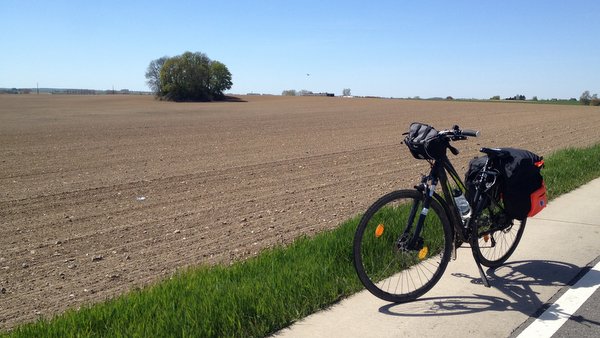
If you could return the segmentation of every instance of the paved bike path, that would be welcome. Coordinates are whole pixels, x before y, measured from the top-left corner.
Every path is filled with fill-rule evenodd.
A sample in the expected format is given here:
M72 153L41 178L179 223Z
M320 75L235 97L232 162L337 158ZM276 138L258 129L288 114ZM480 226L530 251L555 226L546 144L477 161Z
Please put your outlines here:
M487 288L480 284L479 275L469 248L458 249L458 259L450 262L443 277L433 289L415 302L404 304L392 304L378 299L366 291L358 293L325 310L312 315L277 333L276 337L423 337L457 336L466 337L507 337L574 278L585 266L600 256L600 186L600 178L549 203L548 207L535 217L529 219L521 242L507 264L493 271L486 271L492 286Z

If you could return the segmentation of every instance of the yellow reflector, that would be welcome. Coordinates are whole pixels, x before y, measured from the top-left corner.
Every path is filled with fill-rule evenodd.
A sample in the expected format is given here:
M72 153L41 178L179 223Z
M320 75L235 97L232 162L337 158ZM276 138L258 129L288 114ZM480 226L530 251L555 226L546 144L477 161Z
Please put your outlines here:
M428 247L425 246L420 250L418 254L418 258L421 260L425 259L428 253Z
M384 226L383 224L379 224L376 228L375 233L376 238L378 238L383 234L384 230Z

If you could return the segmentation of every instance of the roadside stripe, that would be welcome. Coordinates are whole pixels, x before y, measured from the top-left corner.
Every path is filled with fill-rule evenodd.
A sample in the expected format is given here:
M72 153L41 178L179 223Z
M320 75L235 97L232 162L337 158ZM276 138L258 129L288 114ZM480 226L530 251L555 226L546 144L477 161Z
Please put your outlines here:
M574 285L523 331L518 336L518 338L526 338L533 337L538 338L551 337L579 308L600 286L600 262L599 262L591 269Z

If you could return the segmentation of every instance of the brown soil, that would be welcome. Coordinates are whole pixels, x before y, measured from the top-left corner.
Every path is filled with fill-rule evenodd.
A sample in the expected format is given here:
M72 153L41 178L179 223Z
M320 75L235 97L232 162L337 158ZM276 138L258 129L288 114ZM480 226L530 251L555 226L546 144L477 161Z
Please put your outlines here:
M246 102L202 103L167 103L143 96L98 96L0 95L0 329L8 329L19 323L53 315L88 303L100 301L164 278L182 267L204 263L226 263L252 255L265 248L291 241L300 234L313 234L332 227L364 210L377 197L396 188L407 188L427 170L426 163L414 160L400 141L410 122L425 121L441 129L456 125L481 131L481 138L455 144L463 152L452 160L462 173L468 160L477 154L479 146L509 146L526 148L543 155L567 146L584 146L600 142L600 111L594 107L500 103L443 102L309 97L242 97Z

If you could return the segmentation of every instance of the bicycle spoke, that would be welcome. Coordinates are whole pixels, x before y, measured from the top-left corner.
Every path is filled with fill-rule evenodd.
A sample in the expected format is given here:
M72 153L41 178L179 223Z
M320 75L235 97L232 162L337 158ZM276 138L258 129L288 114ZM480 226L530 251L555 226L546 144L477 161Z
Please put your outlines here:
M419 229L416 223L422 207L422 194L416 191L400 191L383 197L371 207L361 221L355 241L355 265L362 282L369 290L380 298L396 302L412 300L424 293L434 285L441 276L449 260L451 240L449 226L439 218L440 206L436 204L429 212L418 235L413 233Z
M489 267L496 267L504 263L514 251L519 242L523 232L525 224L525 220L522 221L514 220L514 224L506 228L493 231L482 231L477 241L476 252L482 264ZM496 225L492 224L488 226L493 227Z

